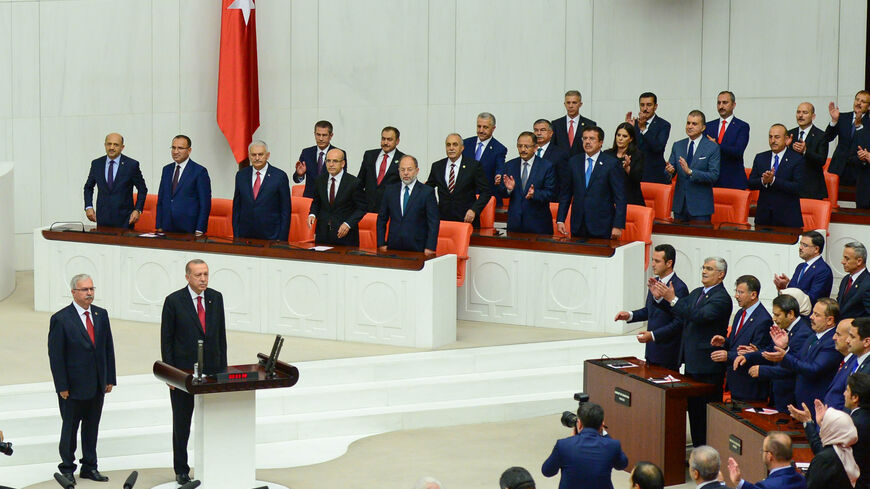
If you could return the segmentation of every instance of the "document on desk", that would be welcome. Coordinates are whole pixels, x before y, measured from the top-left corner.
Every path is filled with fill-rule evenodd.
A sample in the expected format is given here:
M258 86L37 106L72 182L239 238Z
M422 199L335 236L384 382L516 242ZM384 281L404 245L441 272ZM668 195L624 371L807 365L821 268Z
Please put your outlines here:
M777 414L778 412L777 410L766 408L747 408L743 411L748 412L752 412L761 414L770 415Z
M314 245L313 250L318 251L326 251L331 249L334 247L328 246L315 246Z
M671 375L667 375L666 377L658 378L652 378L652 377L648 379L650 381L657 384L669 383L680 382L680 379L676 378Z
M156 237L160 237L165 235L162 233L144 233L137 236L141 237L150 238Z

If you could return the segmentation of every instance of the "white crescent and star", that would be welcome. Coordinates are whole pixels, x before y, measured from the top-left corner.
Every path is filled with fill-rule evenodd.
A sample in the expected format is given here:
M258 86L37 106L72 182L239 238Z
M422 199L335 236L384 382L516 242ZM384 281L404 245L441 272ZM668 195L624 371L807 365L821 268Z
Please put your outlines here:
M242 14L247 27L251 12L251 11L255 9L255 5L254 0L234 0L232 4L227 7L227 10L237 9L242 11Z

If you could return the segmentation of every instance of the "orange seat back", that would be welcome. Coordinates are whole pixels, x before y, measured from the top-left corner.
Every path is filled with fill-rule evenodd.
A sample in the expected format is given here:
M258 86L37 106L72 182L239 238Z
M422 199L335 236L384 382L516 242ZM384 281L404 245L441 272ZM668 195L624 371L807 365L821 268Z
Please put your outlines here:
M746 190L713 187L714 207L714 212L711 218L712 223L716 225L723 223L748 224L750 191Z
M233 239L232 214L233 203L231 199L227 199L213 198L211 202L211 207L209 215L207 235L214 237Z
M825 200L831 203L831 208L835 210L839 208L838 204L839 184L839 175L824 171L825 182L827 190L828 196Z
M142 214L140 216L139 220L135 223L134 228L137 232L147 233L148 232L154 232L156 229L156 214L157 194L147 194L145 203ZM138 195L134 192L133 197L134 204L135 203Z
M305 185L303 184L298 184L296 185L292 185L291 188L291 198L296 197L302 197L304 193Z
M565 236L560 233L559 232L557 227L558 203L552 202L549 204L552 218L553 232L553 236ZM565 220L566 229L569 239L571 236L571 213L572 205L570 205Z
M803 230L806 231L821 229L827 230L829 226L832 206L830 202L824 200L810 199L800 199L802 217L804 225Z
M757 205L758 200L760 192L759 190L750 190L750 199L749 206ZM751 174L752 168L744 168L747 180L747 182Z
M641 187L642 193L646 206L653 209L655 219L665 220L670 218L671 213L674 189L673 185L648 182L641 182Z
M314 243L315 230L316 224L310 227L308 225L308 217L312 200L313 199L299 196L291 196L291 217L289 237L289 242Z
M491 197L484 208L480 214L480 228L493 228L495 220L495 197Z
M464 284L466 272L466 263L468 259L468 249L473 228L470 223L450 221L441 221L439 228L438 239L436 251L436 256L441 256L447 254L455 254L457 257L457 286L460 287Z
M626 225L621 240L629 242L640 241L645 244L645 267L648 266L650 247L652 243L651 237L654 218L654 210L648 207L629 204L626 207Z
M377 250L377 231L376 227L378 214L369 212L365 214L358 224L359 234L359 247L363 249L372 250Z

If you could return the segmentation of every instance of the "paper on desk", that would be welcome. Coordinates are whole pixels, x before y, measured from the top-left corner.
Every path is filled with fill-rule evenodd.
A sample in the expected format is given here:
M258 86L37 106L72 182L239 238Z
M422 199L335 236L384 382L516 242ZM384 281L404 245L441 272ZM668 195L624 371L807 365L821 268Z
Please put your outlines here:
M649 378L648 380L658 384L680 382L680 379L676 378L671 375L661 378Z
M318 251L326 251L331 249L334 247L328 246L317 246L313 247L313 250Z
M796 469L797 468L803 470L809 469L808 468L810 464L809 462L795 462Z
M152 233L142 233L144 234L140 234L139 237L143 237L148 238L162 236L162 234Z
M779 412L776 410L765 408L761 409L751 408L747 408L743 411L750 412L752 412L761 414L770 415L776 414Z
M627 361L628 365L612 364L608 364L608 367L617 369L632 368L637 367L638 366L632 363L628 362Z

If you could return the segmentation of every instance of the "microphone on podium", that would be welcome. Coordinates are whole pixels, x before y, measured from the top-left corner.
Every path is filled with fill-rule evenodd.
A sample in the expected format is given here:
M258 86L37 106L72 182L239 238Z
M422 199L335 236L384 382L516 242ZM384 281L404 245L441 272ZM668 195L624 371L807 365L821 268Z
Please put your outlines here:
M54 475L55 480L65 489L74 489L74 483L62 474L55 472Z
M123 485L123 489L132 489L134 486L137 480L138 474L138 472L134 470L128 477L124 483Z

